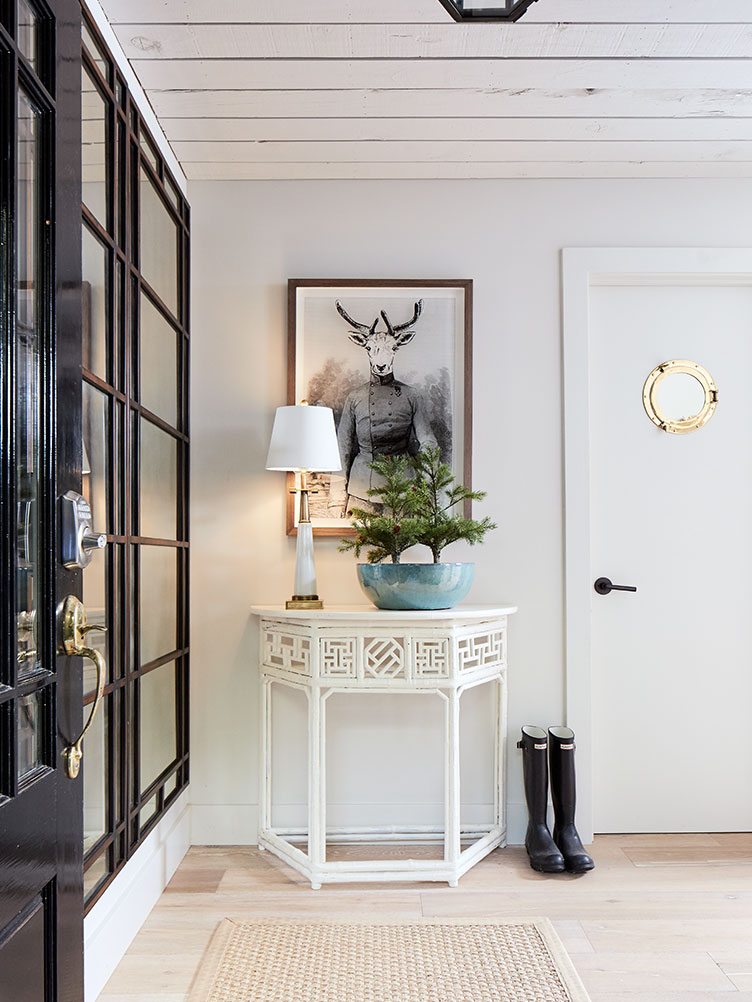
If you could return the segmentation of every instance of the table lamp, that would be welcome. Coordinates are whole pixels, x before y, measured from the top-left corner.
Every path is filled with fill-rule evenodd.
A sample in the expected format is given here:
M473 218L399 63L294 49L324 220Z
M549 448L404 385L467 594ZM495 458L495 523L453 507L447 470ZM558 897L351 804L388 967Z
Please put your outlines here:
M293 598L285 603L287 609L323 609L323 604L317 595L317 588L307 474L314 472L336 472L342 469L332 409L321 406L309 406L305 404L279 407L276 412L266 466L266 470L292 472L300 476L300 497L297 536L295 587Z

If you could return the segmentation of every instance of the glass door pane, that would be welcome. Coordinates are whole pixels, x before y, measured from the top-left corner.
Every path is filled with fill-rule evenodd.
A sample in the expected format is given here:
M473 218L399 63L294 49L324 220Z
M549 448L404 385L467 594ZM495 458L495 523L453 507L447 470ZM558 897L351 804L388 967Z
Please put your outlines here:
M178 254L179 246L178 229L143 166L140 171L140 183L139 240L141 270L143 278L147 281L173 315L178 316Z
M83 279L82 296L83 348L83 366L104 380L108 381L110 368L109 361L110 356L108 332L109 302L108 257L106 246L84 225L82 232L82 259Z
M178 364L179 336L142 290L140 298L140 400L143 406L174 427L178 427Z
M177 549L165 546L141 546L139 550L140 568L140 661L142 666L174 651L177 646Z
M82 67L82 192L83 202L105 229L108 223L109 180L110 174L108 140L108 110L107 103L88 71Z
M140 421L140 534L149 538L177 539L177 440L146 419Z
M177 750L176 689L176 665L172 662L142 676L140 682L140 782L141 792L145 791L176 758Z
M18 0L17 14L18 22L18 46L21 52L35 70L37 66L38 17L26 0Z
M102 707L95 717L93 723L86 736L84 743L83 778L84 788L84 854L88 853L107 830L107 793L106 789L107 761L107 715L106 708ZM86 704L83 711L83 722L87 719L92 707Z
M40 389L40 337L38 321L39 251L39 171L40 115L24 92L19 90L17 112L18 133L17 146L17 273L15 430L16 466L17 552L16 591L17 655L19 675L28 675L39 666L38 642L38 618L40 555L40 429L39 425Z
M40 690L29 694L18 699L18 707L17 771L19 781L44 766L43 749L44 692Z

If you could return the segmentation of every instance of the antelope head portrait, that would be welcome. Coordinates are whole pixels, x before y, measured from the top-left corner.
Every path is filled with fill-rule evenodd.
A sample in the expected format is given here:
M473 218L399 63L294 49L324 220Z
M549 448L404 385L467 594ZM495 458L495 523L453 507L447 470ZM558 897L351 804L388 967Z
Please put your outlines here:
M339 314L351 328L349 335L350 340L367 351L372 374L382 377L392 374L395 352L410 342L416 333L414 327L422 313L423 300L414 303L414 313L411 319L405 323L393 325L383 309L371 325L358 322L349 316L338 300L335 305ZM380 320L384 322L385 330L377 330Z

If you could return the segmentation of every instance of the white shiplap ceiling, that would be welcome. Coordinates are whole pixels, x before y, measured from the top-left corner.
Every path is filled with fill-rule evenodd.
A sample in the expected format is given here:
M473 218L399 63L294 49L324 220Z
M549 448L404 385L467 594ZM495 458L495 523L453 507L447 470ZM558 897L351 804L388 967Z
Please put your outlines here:
M515 24L456 24L436 0L102 0L102 5L189 179L543 177L752 177L752 0L540 0Z

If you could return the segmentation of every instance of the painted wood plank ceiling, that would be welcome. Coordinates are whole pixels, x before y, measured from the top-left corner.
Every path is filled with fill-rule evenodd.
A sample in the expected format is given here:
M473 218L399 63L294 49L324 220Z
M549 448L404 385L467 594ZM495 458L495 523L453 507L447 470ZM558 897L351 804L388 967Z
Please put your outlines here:
M189 179L596 177L752 177L752 0L539 0L514 24L457 24L436 0L102 0L102 5Z

